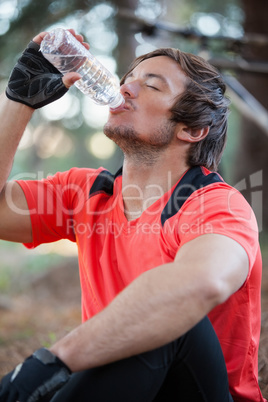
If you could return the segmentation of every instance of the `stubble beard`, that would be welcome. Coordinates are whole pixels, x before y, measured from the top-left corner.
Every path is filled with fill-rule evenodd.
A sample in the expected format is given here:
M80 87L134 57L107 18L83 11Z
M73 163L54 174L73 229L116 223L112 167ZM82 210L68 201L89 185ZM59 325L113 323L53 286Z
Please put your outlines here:
M141 164L151 166L157 162L162 154L172 141L174 137L175 123L169 120L156 130L158 131L153 133L150 138L145 140L133 127L127 126L112 126L106 123L104 127L104 134L118 145L127 159L132 160L137 164Z

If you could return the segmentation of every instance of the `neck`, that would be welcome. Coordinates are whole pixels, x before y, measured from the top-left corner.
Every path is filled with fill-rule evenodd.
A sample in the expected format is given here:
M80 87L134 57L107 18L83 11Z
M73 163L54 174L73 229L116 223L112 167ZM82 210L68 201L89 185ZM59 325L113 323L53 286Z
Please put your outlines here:
M189 167L186 163L184 158L180 158L178 155L173 156L168 153L161 157L151 165L146 162L137 164L137 161L133 158L125 157L123 166L122 193L124 203L125 213L128 220L132 220L138 218L142 213L146 209L165 194L167 191L175 185Z

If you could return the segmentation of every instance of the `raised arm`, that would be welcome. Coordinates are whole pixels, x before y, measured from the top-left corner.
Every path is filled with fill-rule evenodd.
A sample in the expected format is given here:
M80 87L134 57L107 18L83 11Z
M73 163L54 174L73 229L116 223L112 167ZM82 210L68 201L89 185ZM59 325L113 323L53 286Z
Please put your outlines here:
M26 242L31 241L31 227L29 214L19 214L15 211L21 210L27 211L27 204L23 193L19 185L15 183L5 184L10 173L13 161L19 142L28 123L33 113L34 109L21 103L13 101L7 98L3 93L0 98L0 119L1 123L0 142L0 222L0 238L5 240ZM13 208L16 204L17 209Z
M11 182L7 184L7 180L10 173L17 147L27 125L30 120L34 110L50 103L61 97L75 81L79 79L80 75L76 73L69 73L64 76L47 61L39 51L39 46L46 32L42 32L31 41L12 71L6 91L0 98L0 119L1 123L0 136L0 239L19 242L31 242L32 238L31 223L27 203L23 192L20 186L16 183ZM75 37L82 42L83 38L80 34ZM75 35L74 30L70 31ZM88 44L83 44L88 48Z

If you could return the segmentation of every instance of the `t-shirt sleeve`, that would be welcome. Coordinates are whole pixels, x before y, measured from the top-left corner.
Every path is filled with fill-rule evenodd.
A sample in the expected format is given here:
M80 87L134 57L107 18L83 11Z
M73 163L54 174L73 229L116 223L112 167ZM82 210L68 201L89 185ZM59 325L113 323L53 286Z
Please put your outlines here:
M73 228L73 217L83 206L88 197L89 191L98 173L98 170L73 168L66 172L60 172L54 175L41 180L17 181L24 192L27 201L31 219L33 239L32 243L24 244L28 248L33 248L42 243L47 243L56 241L62 239L68 239L72 241L76 241L76 237Z
M197 191L188 199L180 210L179 227L179 240L181 246L187 242L201 235L208 234L219 234L227 236L235 240L244 248L247 253L251 270L255 260L258 249L258 227L254 213L251 207L239 191L225 184L219 184L215 189L215 185L210 185L202 189Z

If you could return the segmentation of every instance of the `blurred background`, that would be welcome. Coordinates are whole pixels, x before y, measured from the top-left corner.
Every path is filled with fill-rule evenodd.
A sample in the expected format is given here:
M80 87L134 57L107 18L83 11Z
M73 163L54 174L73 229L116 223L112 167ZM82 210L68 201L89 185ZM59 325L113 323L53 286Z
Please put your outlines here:
M48 31L55 27L72 28L83 35L91 47L91 51L109 69L121 77L134 57L160 47L175 47L203 56L219 69L224 76L232 103L229 124L229 140L219 171L226 181L235 186L243 193L253 207L259 223L260 238L265 264L268 256L267 238L268 228L268 211L265 207L268 189L268 160L267 156L268 142L268 99L267 95L268 81L268 0L227 0L223 1L201 0L121 0L105 1L82 0L0 0L0 90L4 92L10 72L19 56L33 36L42 31ZM122 155L115 145L101 133L108 114L108 108L96 105L74 87L61 99L37 111L26 130L15 159L10 179L26 178L39 179L57 171L63 171L73 167L104 167L114 172L121 166ZM0 307L6 304L5 297L22 289L29 279L52 267L74 259L77 250L73 244L62 242L42 246L33 251L26 250L23 246L1 241L0 246Z

